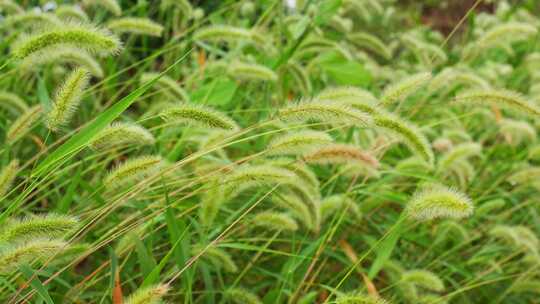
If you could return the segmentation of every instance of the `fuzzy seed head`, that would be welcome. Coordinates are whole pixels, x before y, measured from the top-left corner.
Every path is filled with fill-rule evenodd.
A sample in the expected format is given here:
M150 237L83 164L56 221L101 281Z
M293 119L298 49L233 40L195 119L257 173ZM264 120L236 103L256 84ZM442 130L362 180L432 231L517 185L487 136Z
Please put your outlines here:
M240 288L236 287L238 288L232 288L226 291L225 293L225 297L231 301L236 304L261 304L263 303L256 294L253 293L243 288Z
M440 185L432 185L418 191L417 191L409 202L406 208L406 213L411 217L420 220L429 220L439 218L456 218L456 219L468 217L472 215L474 207L471 199L464 194L456 190Z
M108 54L117 54L121 48L121 44L117 37L112 35L108 31L94 27L90 25L76 24L67 24L58 27L54 27L40 33L36 33L28 36L21 37L15 44L12 49L12 54L19 59L23 59L37 52L44 51L44 49L55 46L69 46L85 50L91 53Z
M269 155L299 155L304 154L323 145L331 143L333 140L330 135L324 132L307 130L288 134L274 138L268 145L267 149Z
M107 28L116 33L128 33L151 36L160 37L163 31L163 26L147 18L131 17L125 17L121 18L114 19L107 24Z
M446 153L439 159L438 164L438 171L443 173L451 168L455 164L468 158L473 156L480 155L482 150L482 146L477 143L464 143L456 146Z
M523 113L531 115L534 117L540 117L540 108L535 104L527 99L519 93L507 90L478 90L468 92L458 95L455 99L457 102L482 104L487 103L495 104L501 106Z
M284 213L265 211L258 214L254 216L252 221L255 226L263 227L271 230L278 231L295 231L298 229L298 225L294 219L289 215Z
M184 123L192 124L213 129L236 130L238 129L236 122L224 114L210 108L198 105L185 104L172 107L161 112L160 116L165 120L180 123Z
M215 247L208 247L204 253L201 257L208 261L218 268L222 268L225 272L234 273L238 272L238 267L229 253L228 253L222 249ZM195 255L201 252L205 247L201 246L192 246L192 254Z
M233 196L249 188L263 185L282 184L286 183L292 180L296 176L290 171L276 166L266 165L246 165L236 169L225 178L224 184L226 188L225 191L226 196Z
M275 82L278 78L276 73L272 70L262 65L249 63L235 62L229 66L228 70L228 74L233 77L240 80L249 81L266 81Z
M187 93L175 80L170 77L166 75L163 75L156 81L155 86L159 88L160 92L163 91L166 95L172 99L181 101L186 102L190 101L189 95ZM141 83L145 83L150 81L155 78L158 77L159 73L143 73L141 76Z
M115 16L119 16L122 14L122 10L120 6L116 0L83 0L83 3L88 6L95 6L103 8L111 13Z
M8 193L16 177L16 175L19 169L19 160L17 159L13 159L15 160L10 161L7 166L3 168L0 172L0 200Z
M89 18L86 14L79 6L73 5L61 5L55 10L55 14L61 19L65 21L78 20L76 21L84 22L88 22Z
M41 105L37 105L30 108L21 115L13 122L9 128L6 133L6 142L9 144L13 144L25 136L29 132L35 122L36 123L40 118L42 113L42 109Z
M167 293L169 289L168 285L161 284L155 285L139 289L123 301L124 304L157 304L161 303L161 300L166 293Z
M35 239L19 245L3 247L0 251L0 273L4 273L15 270L20 265L31 262L35 260L44 261L51 257L64 248L67 244L63 241L43 239Z
M121 164L111 171L104 179L104 184L110 190L118 188L130 183L137 182L151 175L160 169L164 163L163 159L159 156L141 156L139 157L130 159Z
M351 292L353 293L342 294L338 296L335 302L337 304L390 304L387 301L379 297L364 294L360 292Z
M103 70L100 65L90 53L82 49L68 46L51 46L24 58L20 63L20 67L25 71L29 71L37 69L43 65L56 63L60 64L65 63L82 67L95 77L102 78L104 74Z
M278 117L284 121L297 121L301 122L306 121L320 121L332 124L343 123L364 126L371 122L371 117L367 114L340 102L314 99L316 100L302 101L278 110Z
M65 81L59 88L54 99L54 102L51 111L46 114L46 124L49 129L53 131L57 131L59 127L67 125L79 107L84 89L88 86L90 75L84 68L77 68L71 73L70 73Z
M430 144L418 127L390 113L382 113L374 118L374 124L379 128L389 131L393 134L398 136L400 140L425 161L432 166L434 162L434 155Z
M444 284L442 280L435 274L429 271L420 269L416 269L414 270L408 270L402 274L402 280L409 283L412 283L423 288L437 292L441 292L444 291Z
M78 225L78 219L70 216L51 214L43 216L35 216L17 220L13 220L5 227L0 230L0 242L6 242L10 243L19 242L26 240L31 240L37 238L55 238L64 236L67 233L71 231Z
M304 157L305 161L309 163L322 164L345 164L356 163L368 165L375 168L379 167L379 161L371 154L356 147L356 146L344 144L329 144L310 153L305 154Z
M20 114L28 110L28 107L26 103L22 98L15 94L10 92L4 91L0 91L0 107L3 107L7 109L16 114Z
M104 129L95 137L90 145L93 149L102 150L117 146L130 145L150 145L154 144L155 140L154 136L149 131L143 127L134 123L130 123L118 122L119 123L114 123Z
M381 97L381 102L384 104L392 104L404 99L411 94L416 91L421 87L428 83L432 79L432 74L428 72L423 72L408 77L386 88Z

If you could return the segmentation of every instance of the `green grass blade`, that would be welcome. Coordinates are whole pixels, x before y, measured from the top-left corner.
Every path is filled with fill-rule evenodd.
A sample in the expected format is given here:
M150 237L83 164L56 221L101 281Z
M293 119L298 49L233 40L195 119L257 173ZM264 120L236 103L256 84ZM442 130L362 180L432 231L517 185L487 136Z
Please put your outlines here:
M48 292L44 286L38 278L33 269L29 266L25 264L24 264L19 267L21 271L26 280L30 280L30 285L37 293L40 298L48 304L54 304L54 303Z
M160 78L186 58L190 51L189 51L153 79L139 87L128 95L116 103L104 112L96 117L97 118L93 121L50 154L39 164L32 174L35 178L41 176L48 171L47 169L60 164L59 163L68 159L83 148L102 130L112 122L143 94Z

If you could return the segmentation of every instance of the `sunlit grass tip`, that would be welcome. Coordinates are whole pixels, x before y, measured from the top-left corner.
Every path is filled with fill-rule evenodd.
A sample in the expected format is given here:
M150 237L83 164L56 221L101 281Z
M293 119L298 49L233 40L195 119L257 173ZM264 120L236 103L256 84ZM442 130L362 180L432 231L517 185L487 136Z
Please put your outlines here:
M77 111L79 107L84 89L88 86L90 78L89 72L82 68L78 68L69 74L64 82L57 90L51 110L46 115L46 119L45 121L48 128L53 131L57 131L59 127L66 126Z
M276 231L295 231L298 229L298 225L294 219L289 215L285 213L276 212L268 211L264 211L266 212L261 212L255 215L252 220L253 225Z
M96 136L91 142L90 147L99 150L131 144L136 145L152 145L155 141L154 136L145 128L135 123L123 122L116 122L107 127L100 132Z
M91 53L104 54L117 54L120 50L122 46L119 39L108 31L89 24L84 24L70 23L61 26L53 27L47 29L40 32L22 36L13 46L11 50L12 55L18 59L23 59L37 52L42 51L48 47L57 46L69 46L83 49Z
M305 131L291 132L291 133L276 137L270 141L267 147L268 155L300 155L308 152L316 148L333 142L332 138L329 134L320 131L304 130Z
M161 303L162 299L169 290L171 288L167 285L163 284L153 285L138 289L132 294L124 300L123 304L156 304Z
M42 111L42 105L37 105L32 107L27 110L22 114L13 122L9 128L6 133L6 142L9 144L13 144L22 138L30 131L34 124L38 122L41 117Z
M125 17L121 18L114 19L107 23L107 27L113 32L118 33L127 33L160 37L164 29L163 26L147 18L135 17Z
M160 113L160 116L166 121L178 123L185 123L214 129L235 130L239 129L235 121L224 114L205 106L188 104L184 104L176 106L172 106Z
M18 159L14 159L9 162L5 167L1 169L0 174L0 199L2 199L4 195L6 195L12 186L13 183L16 177L16 175L19 169L19 161Z
M456 218L456 219L468 217L472 215L474 208L472 200L465 194L451 188L441 185L434 184L432 185L426 185L416 192L408 203L405 210L410 217L420 220L429 220L439 218Z

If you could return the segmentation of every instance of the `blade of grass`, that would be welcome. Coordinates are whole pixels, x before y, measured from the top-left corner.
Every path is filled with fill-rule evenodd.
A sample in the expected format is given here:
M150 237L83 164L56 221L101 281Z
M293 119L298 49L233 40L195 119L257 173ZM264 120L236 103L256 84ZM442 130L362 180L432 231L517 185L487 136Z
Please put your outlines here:
M189 50L175 62L153 79L145 83L116 103L104 112L97 116L95 120L93 121L46 157L37 167L32 173L32 177L40 177L45 173L53 166L59 165L60 162L65 161L71 157L77 152L83 148L102 130L112 122L152 86L155 82L181 62L192 52Z

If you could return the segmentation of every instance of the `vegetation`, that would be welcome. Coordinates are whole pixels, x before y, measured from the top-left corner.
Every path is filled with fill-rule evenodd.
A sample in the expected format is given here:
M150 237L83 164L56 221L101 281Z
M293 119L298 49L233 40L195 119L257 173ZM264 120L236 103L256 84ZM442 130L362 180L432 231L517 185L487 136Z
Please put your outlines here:
M25 1L0 0L0 221L0 303L76 303L147 304L170 303L246 304L393 303L537 303L540 292L540 101L540 9L535 0L419 1L375 0L245 0L235 1L141 0Z

